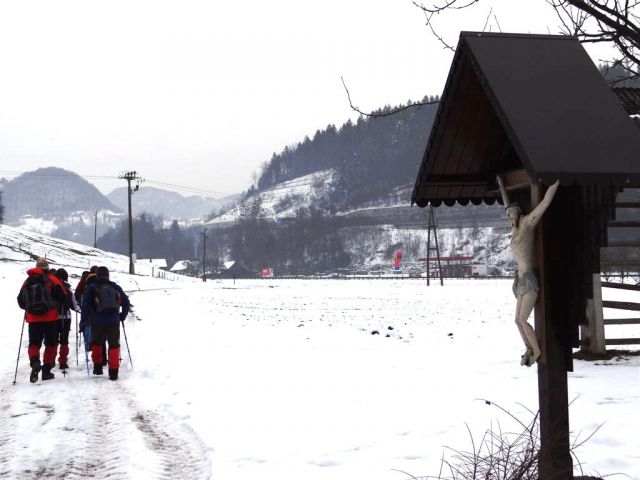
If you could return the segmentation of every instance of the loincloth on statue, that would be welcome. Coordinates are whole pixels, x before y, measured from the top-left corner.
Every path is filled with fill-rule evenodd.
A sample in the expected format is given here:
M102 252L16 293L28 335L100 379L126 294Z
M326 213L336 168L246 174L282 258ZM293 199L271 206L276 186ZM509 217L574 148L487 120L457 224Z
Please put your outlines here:
M512 288L513 293L517 297L525 295L530 292L535 292L536 294L539 290L539 285L536 277L534 272L525 272L520 276L516 270L514 282Z

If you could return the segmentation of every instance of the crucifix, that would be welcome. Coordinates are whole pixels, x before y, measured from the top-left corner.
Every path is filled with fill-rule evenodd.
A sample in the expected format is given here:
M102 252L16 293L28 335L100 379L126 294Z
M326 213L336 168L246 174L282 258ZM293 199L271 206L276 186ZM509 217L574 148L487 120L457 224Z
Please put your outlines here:
M507 215L512 227L511 234L511 248L518 267L516 271L512 290L517 300L516 307L515 322L526 348L521 358L521 365L532 366L542 354L533 327L528 323L528 319L536 303L540 288L534 269L535 264L534 231L553 198L559 185L559 180L550 186L541 202L536 205L529 214L524 214L518 203L511 202L501 174L496 176Z
M569 431L567 369L564 353L566 349L559 334L562 319L558 315L558 302L565 304L573 299L559 296L548 290L550 280L549 275L558 275L558 267L548 263L550 252L559 246L557 242L565 234L554 230L566 228L558 221L564 220L564 224L571 224L566 196L560 195L558 181L549 186L545 193L543 184L532 180L524 169L497 174L498 184L512 227L512 246L518 269L514 283L514 293L517 299L516 312L516 322L526 347L521 360L522 365L531 366L536 362L538 367L538 384L541 445L540 458L541 478L552 478L553 473L562 472L562 478L572 478L572 464L569 447ZM508 191L529 189L531 201L531 212L526 216L510 203ZM526 322L535 305L535 330ZM558 211L549 218L551 201ZM538 289L533 288L534 280ZM552 272L546 271L551 267Z

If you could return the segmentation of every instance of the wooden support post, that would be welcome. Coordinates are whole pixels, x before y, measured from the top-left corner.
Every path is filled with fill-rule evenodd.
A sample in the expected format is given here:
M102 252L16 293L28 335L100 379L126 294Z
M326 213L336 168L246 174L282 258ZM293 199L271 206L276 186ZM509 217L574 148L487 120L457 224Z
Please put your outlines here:
M558 332L561 320L555 316L554 302L572 301L567 298L558 298L550 288L550 275L554 274L553 264L549 260L550 249L554 247L551 243L557 239L557 232L547 231L550 220L546 212L536 230L536 247L537 268L540 290L535 308L535 329L542 353L538 363L538 379L540 430L539 478L543 480L571 480L573 476L573 469L570 451L567 372L565 354L566 345L562 345L562 335ZM538 183L531 186L531 196L532 210L542 199L544 194L543 185ZM560 200L557 194L554 203Z
M606 350L603 313L602 292L600 272L593 275L593 299L588 299L587 310L587 317L588 325L581 325L581 336L584 343L581 349L586 352L594 354L604 354Z

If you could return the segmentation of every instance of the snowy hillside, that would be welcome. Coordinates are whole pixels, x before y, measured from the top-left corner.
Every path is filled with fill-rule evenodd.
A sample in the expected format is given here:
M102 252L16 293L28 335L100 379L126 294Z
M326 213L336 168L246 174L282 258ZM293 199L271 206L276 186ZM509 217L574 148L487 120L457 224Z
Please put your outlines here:
M0 225L0 261L11 261L30 266L38 256L46 257L52 268L62 267L68 270L70 275L80 276L81 271L89 269L93 265L105 265L112 271L118 273L129 273L129 258L126 256L97 249L73 242L63 240L32 232L22 228L16 228L5 225ZM142 261L135 263L136 275L130 278L126 277L128 282L135 282L135 279L151 275L156 271L151 264ZM196 281L192 278L173 275L171 277L184 281Z
M428 235L426 228L397 228L392 225L379 225L375 226L367 226L345 227L339 231L346 250L354 260L353 267L359 269L392 268L393 257L398 250L403 252L402 270L406 272L417 272L424 271L426 265L418 260L422 257L427 257ZM472 262L496 267L505 272L514 270L513 256L509 247L510 232L502 228L478 228L438 229L438 244L441 257L465 256L474 257ZM431 248L435 247L435 240L431 238ZM429 256L435 257L436 253L432 251Z
M39 217L28 215L21 216L9 224L33 232L73 241L87 245L93 245L95 230L95 211L76 211L65 214L49 214ZM125 214L108 210L99 210L97 214L97 234L98 238L107 231L115 226L126 218Z
M278 184L249 198L235 208L208 222L209 227L228 227L244 218L261 218L281 224L282 228L291 228L293 222L281 222L293 219L301 208L316 207L333 220L342 247L349 257L349 269L378 271L391 269L395 252L400 249L405 255L402 268L406 272L423 272L425 265L417 260L427 256L427 210L409 206L407 187L399 188L375 205L364 206L332 215L328 212L329 198L337 176L334 171L328 170L308 175ZM467 207L456 206L438 208L436 214L438 223L443 226L438 231L441 256L473 256L473 262L487 265L509 271L513 270L512 258L508 248L510 231L501 206L482 205ZM331 271L334 267L321 265L313 268L319 271ZM318 228L315 235L327 235L329 230L325 228ZM298 266L295 272L315 273ZM309 244L323 239L314 237L305 241ZM268 223L261 226L265 230L274 227ZM306 263L313 264L316 258L309 258ZM255 232L244 235L255 237ZM254 257L261 256L254 252Z
M496 421L507 432L516 428L501 411L477 399L487 399L506 408L520 420L529 421L537 407L536 370L519 366L522 344L512 320L515 303L508 280L447 281L444 287L426 287L423 280L313 281L168 281L126 273L126 258L0 226L0 301L5 307L0 332L0 448L0 477L14 479L172 479L389 480L438 475L442 455L451 460L449 448L471 450L467 426L477 440ZM76 365L73 333L71 341L71 367L65 378L56 367L54 380L29 384L25 337L22 341L16 386L12 385L22 314L14 300L27 268L34 264L29 254L47 254L53 263L68 266L75 276L88 262L110 266L115 280L129 292L135 310L125 323L132 363L123 344L120 378L117 382L87 374L82 348ZM640 480L640 443L638 438L640 399L640 357L625 356L597 363L577 361L569 379L571 430L577 443L600 427L592 438L574 451L585 474L624 474ZM636 292L615 291L622 301Z
M327 195L335 179L335 172L331 170L317 172L284 182L259 193L241 204L208 222L209 225L233 223L243 216L256 202L259 206L259 217L276 221L280 219L295 217L297 209L309 206L316 203Z

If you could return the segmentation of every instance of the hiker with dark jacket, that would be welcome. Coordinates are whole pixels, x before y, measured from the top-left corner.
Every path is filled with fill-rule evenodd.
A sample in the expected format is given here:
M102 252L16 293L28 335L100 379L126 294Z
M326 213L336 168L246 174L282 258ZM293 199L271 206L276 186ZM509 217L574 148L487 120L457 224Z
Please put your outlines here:
M96 272L99 266L92 266L86 276L84 276L84 281L82 278L78 284L75 294L79 296L79 303L82 307L82 301L87 285L94 282L96 277ZM90 351L91 347L91 318L90 316L86 318L82 317L79 326L79 330L83 336L86 351Z
M61 281L67 295L65 303L60 305L58 311L58 315L59 319L58 323L59 341L59 356L58 360L60 369L64 370L68 369L69 339L69 334L71 327L71 310L79 311L78 307L70 285L68 282L68 274L65 269L61 268L55 272L55 276Z
M48 272L50 266L45 258L38 258L36 267L27 271L28 278L23 284L17 299L20 308L26 310L25 317L28 327L29 339L28 354L31 368L30 381L33 383L37 382L39 373L42 368L42 380L54 379L54 374L50 372L55 363L58 338L58 306L66 303L66 292L60 280ZM42 362L40 360L40 351L43 341L45 346Z
M85 343L85 347L86 351L91 351L92 333L92 323L91 325L92 315L83 320L81 317L79 329L82 332ZM97 280L96 273L99 266L92 266L85 280L85 283L83 287L83 296L85 288L93 283ZM106 366L108 362L106 354L103 356L102 367ZM108 352L107 351L106 340L103 344L103 352Z
M81 277L74 291L74 296L76 301L78 305L80 305L85 286L86 286L86 279L90 272L88 271L83 271L81 275Z
M117 380L119 371L120 349L120 322L124 321L128 314L130 305L128 297L119 285L109 280L109 271L106 267L102 266L97 269L95 281L87 285L82 300L82 320L86 323L91 317L91 336L92 360L94 364L93 375L101 375L103 371L103 358L107 354L103 345L106 339L108 343L108 367L110 380Z

